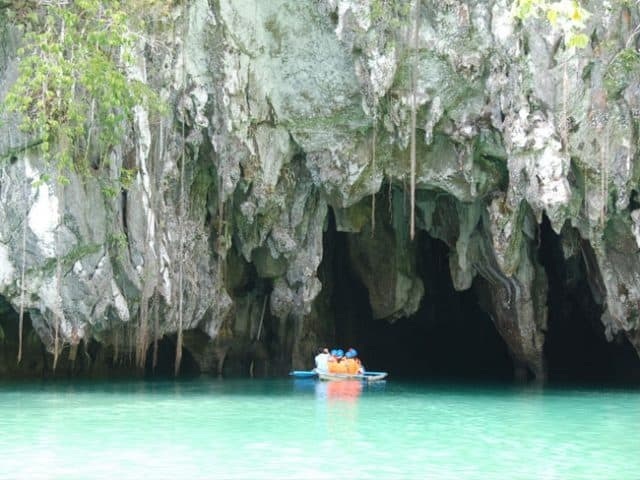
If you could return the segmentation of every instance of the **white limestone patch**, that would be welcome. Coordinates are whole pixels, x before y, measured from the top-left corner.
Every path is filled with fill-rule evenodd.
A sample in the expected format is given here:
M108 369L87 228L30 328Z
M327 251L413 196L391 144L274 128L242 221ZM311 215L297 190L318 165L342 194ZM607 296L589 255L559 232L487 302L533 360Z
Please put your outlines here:
M136 153L139 160L141 159L145 160L148 158L151 146L151 133L150 131L148 114L146 110L139 106L134 107L134 120L137 132L136 139ZM148 176L142 178L144 180L144 186L145 190L149 190L149 183ZM146 174L146 163L145 161L144 169Z
M396 48L391 48L389 52L381 54L377 49L373 51L368 59L368 65L370 73L370 79L374 95L380 98L384 96L393 83L397 67Z
M42 279L42 283L38 289L38 295L40 303L37 310L44 312L48 310L61 317L62 313L59 291L58 291L56 278L54 277L46 277Z
M4 288L12 282L14 277L15 269L9 258L9 250L7 246L3 244L0 244L0 288Z
M149 154L151 146L151 135L148 114L145 110L140 107L136 107L135 112L135 120L139 133L139 137L137 141L137 164L139 167L136 178L136 182L141 189L142 205L146 220L146 238L153 239L155 235L155 213L151 207L153 191L150 184L150 177L148 172L147 163L149 159ZM149 239L148 244L149 251L155 254L154 242Z
M338 8L338 23L335 32L337 37L341 40L343 40L344 36L345 27L349 19L355 21L360 29L364 31L370 30L371 22L371 7L369 1L357 0L340 0L337 6Z
M74 263L72 270L75 275L79 277L83 276L84 270L84 269L80 260L79 260Z
M347 174L347 181L350 186L355 184L360 178L367 166L366 164L358 164L353 162L349 162L346 166Z
M529 113L528 108L522 108L517 114L512 116L507 123L505 141L510 154L508 163L512 187L509 191L509 199L512 205L522 193L536 213L537 218L546 210L555 232L559 232L564 221L564 209L569 204L572 194L570 185L566 177L569 170L570 160L569 155L563 151L554 123L539 112Z
M197 82L208 82L210 78L209 63L209 57L210 53L202 46L206 45L206 36L212 26L216 25L216 19L211 9L207 0L196 0L190 3L188 23L189 24L185 41L186 58L184 59L187 71L190 77ZM176 77L182 73L177 70L176 71Z
M493 7L492 12L492 23L491 28L493 36L498 42L506 46L516 43L513 38L515 25L515 18L511 9L497 2Z
M288 131L280 127L275 128L259 126L257 130L255 138L258 146L259 156L262 168L262 177L265 184L270 187L275 187L278 181L281 169L284 163L288 163L292 155L289 135Z
M566 161L565 156L548 145L536 159L534 171L536 174L539 182L537 192L541 203L546 206L552 206L560 204L565 205L570 199L570 187L565 176L565 165Z
M633 222L632 228L632 232L636 241L636 245L640 248L640 209L636 209L631 212L631 218Z
M119 317L123 322L127 322L130 318L130 314L126 300L117 285L114 278L111 281L111 287L114 306Z
M34 202L28 214L28 225L33 234L38 238L38 245L40 249L45 257L55 257L55 231L58 226L59 206L58 198L52 193L49 187L45 182L38 186Z
M195 123L200 127L205 128L209 126L209 121L206 115L205 109L208 102L208 93L203 87L199 86L191 92L191 96L195 110L196 114L195 119Z

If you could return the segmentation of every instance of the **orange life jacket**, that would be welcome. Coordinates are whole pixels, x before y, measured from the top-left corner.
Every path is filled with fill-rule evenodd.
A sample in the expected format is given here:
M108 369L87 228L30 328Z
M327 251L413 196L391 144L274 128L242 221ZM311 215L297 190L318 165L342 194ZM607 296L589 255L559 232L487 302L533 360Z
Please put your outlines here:
M359 359L355 358L350 358L343 361L345 364L346 369L348 374L352 374L353 375L358 374L361 366Z
M339 362L338 361L330 362L328 363L328 367L329 373L331 373L346 374L347 372L346 362L344 360Z

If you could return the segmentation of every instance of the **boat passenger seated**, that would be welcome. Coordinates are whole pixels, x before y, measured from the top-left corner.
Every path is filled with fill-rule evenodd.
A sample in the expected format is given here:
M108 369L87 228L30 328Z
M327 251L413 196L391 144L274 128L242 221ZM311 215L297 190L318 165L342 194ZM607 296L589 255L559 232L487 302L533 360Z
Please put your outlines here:
M356 350L351 347L346 353L343 362L348 374L356 375L357 374L364 374L364 369L360 361L357 356L358 354Z
M315 357L316 372L321 373L328 373L328 363L330 356L328 348L320 348L317 355Z
M340 349L332 351L334 352L333 359L328 362L328 367L329 373L347 374L346 364L343 359L345 353Z

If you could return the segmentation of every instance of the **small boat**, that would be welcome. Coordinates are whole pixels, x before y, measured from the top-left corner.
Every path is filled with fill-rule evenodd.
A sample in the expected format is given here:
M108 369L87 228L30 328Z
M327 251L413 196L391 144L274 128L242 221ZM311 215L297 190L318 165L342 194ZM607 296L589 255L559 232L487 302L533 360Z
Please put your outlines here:
M318 378L321 380L329 381L352 380L359 380L369 382L373 382L382 380L386 378L388 374L387 372L366 372L363 374L358 374L354 375L350 374L319 373L314 370L306 371L300 371L296 370L289 373L289 375L298 378Z
M295 370L289 373L289 375L297 378L314 378L318 375L316 371L315 370L305 371L301 371Z
M328 381L360 380L367 382L374 382L383 380L388 376L387 372L366 372L362 374L348 374L326 373L318 373L319 380Z

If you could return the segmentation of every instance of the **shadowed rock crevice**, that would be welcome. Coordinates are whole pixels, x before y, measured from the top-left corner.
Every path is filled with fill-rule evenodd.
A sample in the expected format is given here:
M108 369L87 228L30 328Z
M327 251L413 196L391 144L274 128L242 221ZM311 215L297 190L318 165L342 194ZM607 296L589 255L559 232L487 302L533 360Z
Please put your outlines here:
M18 315L4 297L0 296L0 378L23 377L39 377L43 375L46 369L46 358L44 346L33 328L29 315L25 314L23 332L23 354L21 363L17 365L18 341Z
M548 303L548 328L546 333L544 352L547 363L548 377L550 382L561 381L640 381L640 372L638 372L636 352L624 334L620 333L613 338L611 342L607 341L603 325L600 319L604 308L596 302L589 283L588 274L583 255L572 255L566 258L563 252L563 238L555 233L551 228L548 220L545 216L541 226L541 242L539 252L540 262L544 265L549 282ZM564 232L571 233L565 226Z
M145 374L149 376L160 377L171 377L174 375L176 344L176 335L169 335L163 337L158 343L158 362L154 371L152 368L152 351L148 353L146 365ZM189 349L183 347L180 372L181 376L188 377L200 374L200 366Z

